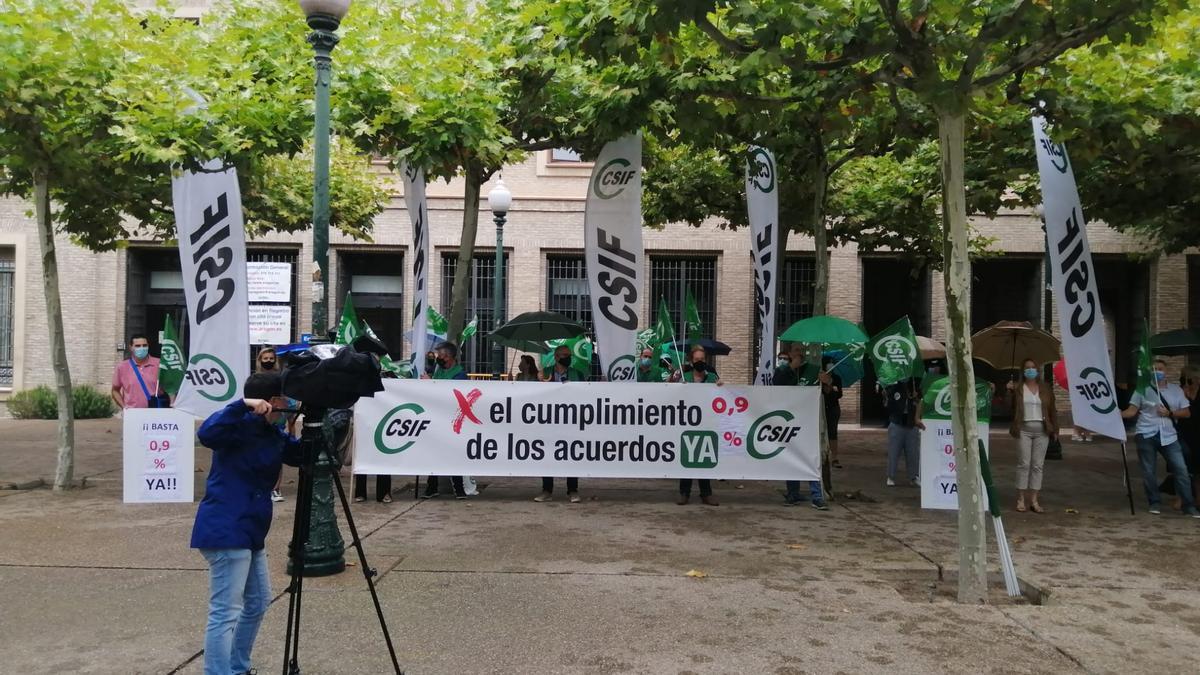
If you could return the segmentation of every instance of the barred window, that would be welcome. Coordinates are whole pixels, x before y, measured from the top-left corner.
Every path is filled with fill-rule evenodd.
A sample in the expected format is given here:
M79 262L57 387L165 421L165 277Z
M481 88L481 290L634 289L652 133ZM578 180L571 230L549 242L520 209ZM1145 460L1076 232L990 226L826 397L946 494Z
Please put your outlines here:
M495 265L494 253L478 252L471 262L471 269L468 275L469 288L464 323L470 321L472 317L478 317L477 334L460 347L460 364L470 373L490 373L492 369L492 343L486 336L495 328L493 300ZM450 308L458 259L457 253L442 254L442 301L439 310L448 316ZM501 303L507 318L507 288L510 276L510 256L506 254ZM452 341L457 341L457 336L447 336Z
M671 317L672 324L677 332L683 331L682 322L687 291L690 291L696 302L704 338L716 339L716 257L685 257L651 256L650 295L646 300L647 306L651 308L651 325L657 320L657 310L661 299L665 302Z
M12 387L14 380L14 347L15 281L15 253L13 248L0 248L0 387Z
M780 276L777 282L777 293L775 309L776 338L795 322L812 316L815 293L815 258L807 255L795 255L786 257L780 270ZM752 363L757 364L759 359L762 337L762 328L755 313L752 352L753 358Z
M553 255L547 257L547 309L578 321L591 333L592 327L592 313L585 260L582 255Z

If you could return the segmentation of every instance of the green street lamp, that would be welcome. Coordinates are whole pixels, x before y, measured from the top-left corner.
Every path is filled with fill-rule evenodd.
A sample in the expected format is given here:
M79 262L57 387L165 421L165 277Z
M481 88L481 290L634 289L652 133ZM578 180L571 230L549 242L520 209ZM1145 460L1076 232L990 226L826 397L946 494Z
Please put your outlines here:
M493 298L493 330L501 326L505 320L503 309L504 268L503 230L506 220L506 216L512 202L512 194L501 178L487 196L489 206L493 213L496 230L495 264ZM504 346L494 339L492 343L493 359L493 379L501 379L504 372Z
M314 50L315 90L313 229L314 269L312 293L312 334L317 338L323 338L328 328L328 250L330 213L329 200L330 88L332 72L332 51L339 41L336 31L349 9L350 0L299 0L299 5L312 31L307 38ZM313 482L309 539L304 549L303 576L324 576L342 572L345 568L345 545L334 514L332 472L339 470L331 458L327 448L323 442L313 468ZM319 424L320 420L306 420L304 424ZM293 564L289 560L289 574Z

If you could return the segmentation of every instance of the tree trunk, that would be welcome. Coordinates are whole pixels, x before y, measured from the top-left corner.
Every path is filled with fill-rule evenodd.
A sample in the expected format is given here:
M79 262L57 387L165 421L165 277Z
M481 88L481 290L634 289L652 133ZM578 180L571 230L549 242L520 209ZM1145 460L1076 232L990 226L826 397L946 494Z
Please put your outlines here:
M51 220L48 172L37 169L34 173L35 208L42 258L44 291L50 342L51 362L55 372L58 413L57 437L58 445L57 464L53 488L56 492L72 487L74 467L74 414L72 400L72 387L66 350L62 308L59 288L53 224Z
M944 282L947 310L947 357L952 395L952 423L958 484L959 574L958 602L977 604L987 602L986 536L978 453L977 409L970 337L971 268L964 176L964 146L966 102L960 99L950 108L942 106L937 107L943 195L943 227Z
M810 221L812 234L814 239L815 259L815 270L813 308L814 315L823 315L828 313L828 303L829 271L830 263L827 230L825 224L825 204L828 180L827 169L827 162L822 154L821 160L815 165L810 173L809 180L813 190L812 212Z
M466 307L469 297L472 263L479 218L479 198L482 179L482 172L472 163L468 163L465 172L465 184L463 224L451 298L451 304L447 316L447 339L457 344L462 329L465 324Z

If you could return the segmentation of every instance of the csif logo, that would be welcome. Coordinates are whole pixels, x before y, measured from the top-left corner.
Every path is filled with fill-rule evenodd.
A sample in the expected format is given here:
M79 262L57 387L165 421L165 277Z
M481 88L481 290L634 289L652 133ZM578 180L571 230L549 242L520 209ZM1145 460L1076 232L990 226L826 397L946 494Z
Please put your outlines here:
M635 379L635 357L631 354L626 354L615 359L610 365L607 374L607 379L614 382L627 381Z
M593 191L597 197L607 200L620 195L637 174L637 169L630 168L631 164L629 160L619 157L611 160L598 170L592 184Z
M1079 394L1084 397L1095 412L1106 415L1116 409L1117 404L1113 394L1113 389L1108 377L1100 368L1088 367L1080 371L1074 387Z
M952 413L951 407L952 401L952 389L947 385L940 390L935 397L933 407L936 414L949 418Z
M1054 143L1045 135L1041 140L1041 145L1053 167L1060 173L1066 173L1069 168L1069 162L1064 145L1060 143Z
M405 403L394 408L383 417L377 426L374 437L375 446L383 454L398 454L412 446L429 426L430 422L425 416L425 409L417 403Z
M764 147L753 147L748 158L747 169L750 182L758 190L763 193L768 194L774 191L776 183L775 163L771 155Z
M786 448L786 444L795 440L801 429L800 425L792 424L795 415L786 410L775 410L758 417L750 427L747 437L747 450L750 456L762 460L769 459L783 452ZM777 443L781 444L773 450L768 452L761 452L758 446L763 443Z
M875 358L879 361L902 365L911 363L917 359L917 348L908 338L898 335L893 335L882 338L875 344L872 351Z
M202 353L194 355L190 360L188 369L185 374L185 378L195 387L200 396L212 401L221 402L230 400L234 395L237 389L237 382L230 368L220 359L210 354ZM214 388L224 387L222 393L214 395L207 390Z
M160 360L164 369L173 370L183 370L185 367L181 352L176 341L169 339L163 339L161 342L161 349Z

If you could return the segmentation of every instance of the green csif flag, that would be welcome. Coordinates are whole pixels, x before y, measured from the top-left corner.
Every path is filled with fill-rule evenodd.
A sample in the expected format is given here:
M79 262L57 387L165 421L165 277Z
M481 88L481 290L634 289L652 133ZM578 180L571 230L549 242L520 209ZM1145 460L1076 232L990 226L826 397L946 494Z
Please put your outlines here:
M684 317L687 333L686 338L690 342L700 341L703 337L703 329L697 305L689 287L686 291L686 296L684 312Z
M665 356L670 360L673 366L677 367L681 362L681 351L672 347L672 343L676 340L675 331L669 308L664 299L660 297L660 301L657 310L657 317L654 329L659 345L660 355Z
M545 341L550 350L541 356L541 364L543 369L554 368L554 351L559 347L564 345L570 348L572 356L572 362L570 368L585 376L590 373L593 355L593 343L587 336L583 335L577 337Z
M878 381L881 385L886 386L911 378L920 376L923 371L923 364L915 335L909 319L906 315L878 334L868 343L867 350L875 369Z
M459 347L463 345L472 337L476 335L478 328L478 317L474 316L471 320L462 330L460 334Z
M1157 385L1153 370L1153 364L1152 351L1149 344L1150 332L1148 321L1144 319L1143 336L1136 353L1136 391L1144 396L1149 392L1157 392Z
M158 373L158 381L160 389L171 396L177 395L186 372L185 361L171 317L167 315L164 321L164 325L159 337L161 349Z
M345 299L342 315L339 322L336 335L336 344L343 345L348 345L361 334L362 330L353 302L351 293L348 292Z
M923 395L922 419L950 420L953 406L953 393L948 376L941 376L928 384ZM992 389L988 382L981 380L976 380L975 387L977 414L977 420L981 422L990 421L991 411Z
M448 320L443 316L431 305L427 307L427 331L432 334L445 337L448 331Z

